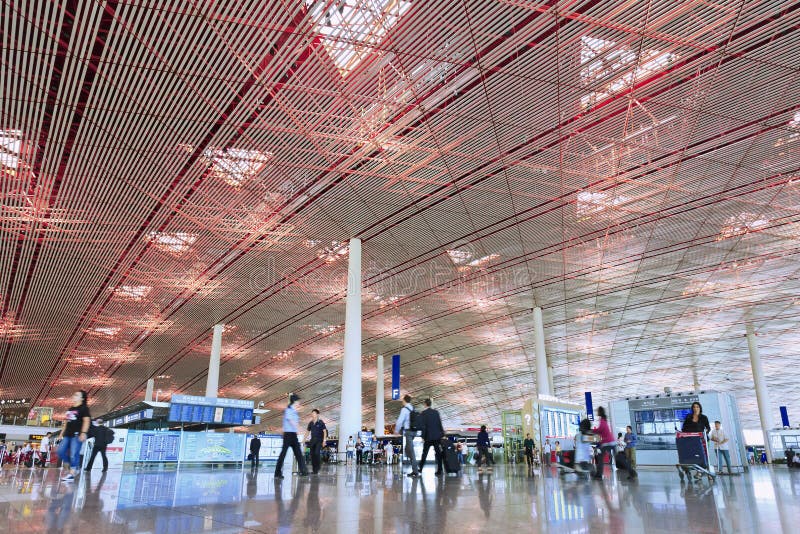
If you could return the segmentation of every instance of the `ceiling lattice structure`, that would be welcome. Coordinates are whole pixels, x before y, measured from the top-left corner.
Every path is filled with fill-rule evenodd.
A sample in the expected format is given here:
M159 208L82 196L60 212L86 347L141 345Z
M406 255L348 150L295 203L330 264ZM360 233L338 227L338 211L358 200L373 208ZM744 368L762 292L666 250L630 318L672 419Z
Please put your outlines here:
M364 419L372 420L375 355L403 354L403 389L435 397L449 423L487 421L536 390L531 306L542 305L556 395L578 401L590 389L599 400L700 386L735 392L747 427L758 423L744 331L747 321L756 326L773 403L800 405L792 369L797 367L800 248L800 3L788 1L406 0L241 0L234 2L95 1L2 3L2 115L0 119L0 389L5 397L34 397L38 404L64 407L76 386L89 388L97 411L140 399L149 376L163 393L202 393L213 323L225 323L221 394L256 399L277 410L294 390L336 421L339 398L348 238L364 240Z

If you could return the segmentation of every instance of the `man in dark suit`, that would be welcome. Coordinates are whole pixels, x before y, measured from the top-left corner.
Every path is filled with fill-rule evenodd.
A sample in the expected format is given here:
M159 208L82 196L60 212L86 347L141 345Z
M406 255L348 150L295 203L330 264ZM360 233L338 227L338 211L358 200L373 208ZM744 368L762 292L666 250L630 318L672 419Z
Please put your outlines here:
M259 436L255 435L251 440L249 445L251 460L251 468L257 468L259 465L259 455L261 446L261 442Z
M425 462L429 449L433 447L438 470L434 473L438 476L443 474L443 451L441 441L444 436L444 431L441 420L440 415L437 410L431 408L432 400L429 398L424 400L425 408L420 415L422 437L424 441L424 446L419 465L419 469L421 470Z
M95 440L89 460L84 471L91 471L95 458L99 452L102 458L103 466L102 472L108 471L108 460L106 454L107 445L114 439L110 437L112 433L106 426L101 426L104 421L97 419L90 427L88 435Z

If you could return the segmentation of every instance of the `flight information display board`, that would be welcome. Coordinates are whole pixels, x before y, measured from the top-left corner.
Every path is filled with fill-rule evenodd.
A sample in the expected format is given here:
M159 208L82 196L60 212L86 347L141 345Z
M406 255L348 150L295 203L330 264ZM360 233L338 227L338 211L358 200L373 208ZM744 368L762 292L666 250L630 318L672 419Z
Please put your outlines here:
M238 425L248 425L252 424L254 406L253 401L234 399L199 397L184 395L173 395L168 416L168 421L173 422Z
M159 432L137 431L132 430L128 432L125 448L124 461L129 462L177 462L180 449L181 437L181 433L177 432Z
M233 433L189 432L185 432L180 457L181 462L241 462L244 454L246 435Z

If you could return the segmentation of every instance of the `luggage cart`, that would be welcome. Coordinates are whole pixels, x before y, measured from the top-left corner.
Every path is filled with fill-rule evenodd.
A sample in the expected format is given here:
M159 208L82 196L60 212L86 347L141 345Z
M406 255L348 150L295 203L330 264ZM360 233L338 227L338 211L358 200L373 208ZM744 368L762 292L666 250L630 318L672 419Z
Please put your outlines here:
M716 476L709 469L708 454L706 441L703 433L686 433L678 432L676 435L676 444L679 462L676 466L680 478L682 482L687 478L691 483L693 479L697 481L701 480L703 477L707 477L709 483L714 483Z

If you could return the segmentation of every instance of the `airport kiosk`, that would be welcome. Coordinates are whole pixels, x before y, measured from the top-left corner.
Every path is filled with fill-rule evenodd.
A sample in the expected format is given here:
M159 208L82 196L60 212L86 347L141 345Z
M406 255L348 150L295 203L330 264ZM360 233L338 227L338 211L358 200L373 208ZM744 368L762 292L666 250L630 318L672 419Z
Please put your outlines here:
M719 420L726 433L732 439L729 447L732 470L742 472L748 469L748 465L743 434L741 428L735 397L731 394L712 391L667 393L634 397L612 401L610 405L610 421L614 433L624 432L629 424L637 434L638 442L636 454L638 467L674 467L678 460L675 435L681 428L685 418L691 411L692 402L700 402L713 430L715 420ZM710 464L715 468L717 463L712 443L709 443Z
M547 395L540 395L524 402L522 413L522 432L523 436L530 433L534 440L537 448L541 453L544 440L548 440L555 451L555 442L559 440L562 451L569 451L574 449L574 438L578 431L579 422L585 415L584 406Z

